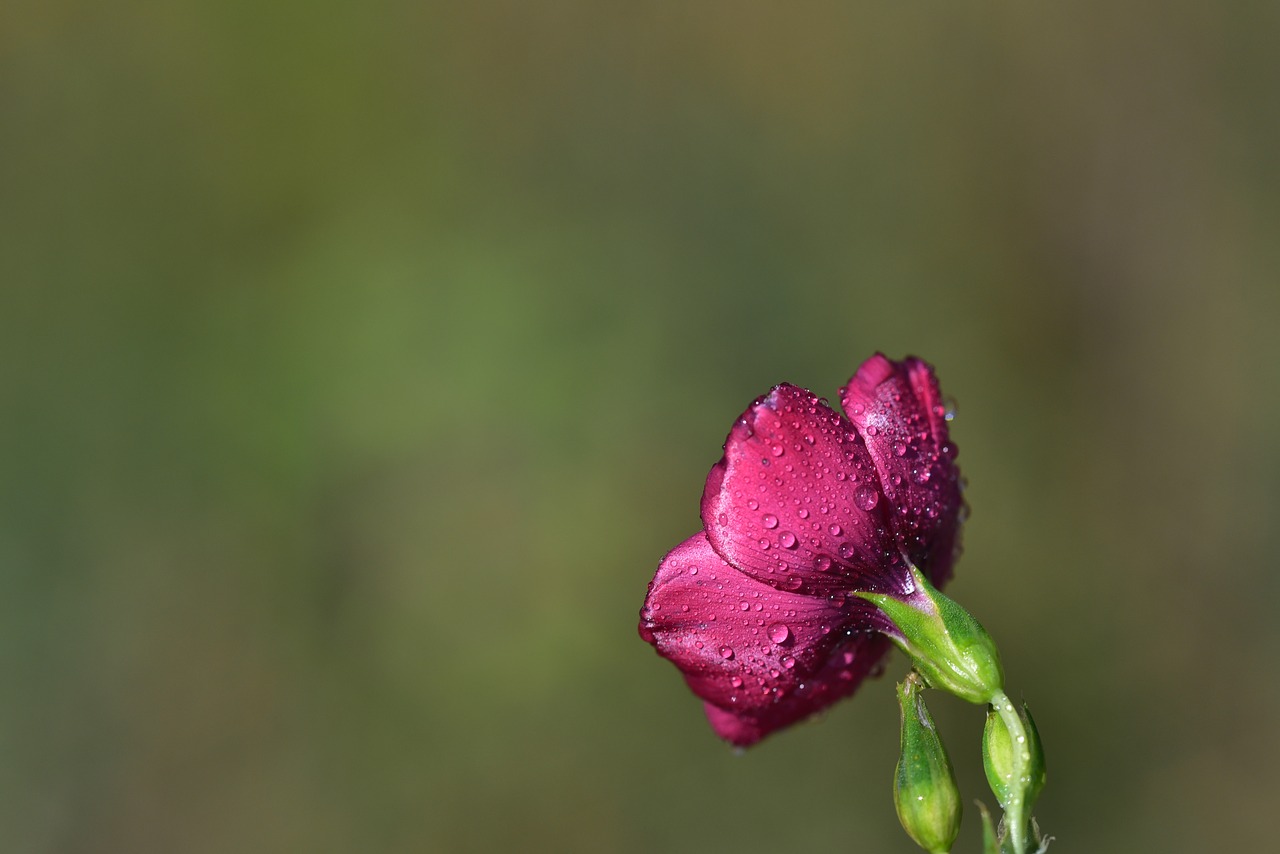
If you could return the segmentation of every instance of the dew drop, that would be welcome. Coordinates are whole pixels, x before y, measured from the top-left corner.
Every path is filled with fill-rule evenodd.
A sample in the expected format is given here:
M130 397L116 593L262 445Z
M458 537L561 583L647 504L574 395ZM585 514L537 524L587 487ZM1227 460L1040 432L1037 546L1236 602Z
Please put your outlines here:
M781 662L784 668L791 669L795 667L796 662L794 657L788 655L782 657Z
M719 653L722 658L726 660L732 659L734 656L734 650L730 647L726 645L719 648Z
M759 508L759 504L756 500L752 499L747 501L747 504L749 509L753 511L757 510Z
M739 688L743 685L743 680L737 676L733 676L730 681L732 688Z
M790 635L789 627L782 623L774 623L768 627L768 634L771 641L777 644L785 643L789 639Z
M828 529L832 536L838 536L842 534L842 529L840 525L836 524L831 524Z
M774 457L781 457L784 453L784 449L781 444L777 444L771 448L771 452Z
M750 605L747 601L740 602L740 610L744 612L750 610Z
M758 545L761 550L768 550L771 546L770 541L764 538L760 538L758 541Z
M896 456L901 457L905 456L907 452L907 444L899 440L893 441L892 448L893 452Z
M869 486L865 485L857 489L854 496L855 504L861 509L865 511L870 511L875 507L879 499L879 494L877 490Z
M827 555L818 555L815 559L814 565L817 570L823 572L829 571L832 565L832 561Z
M838 548L838 553L841 559L847 560L853 556L854 552L854 548L852 544L848 542L842 542Z
M779 545L786 549L794 549L797 545L797 538L791 531L782 531L779 536Z
M770 529L776 528L778 524L778 518L772 514L765 514L762 518L762 522L765 528Z

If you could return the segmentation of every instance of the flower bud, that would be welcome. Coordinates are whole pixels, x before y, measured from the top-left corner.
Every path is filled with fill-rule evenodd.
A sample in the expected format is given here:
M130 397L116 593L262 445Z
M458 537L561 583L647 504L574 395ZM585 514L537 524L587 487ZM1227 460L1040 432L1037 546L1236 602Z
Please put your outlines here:
M1025 704L1019 716L1008 699L1000 696L988 713L984 733L983 754L984 766L989 785L1003 807L1008 811L1016 806L1016 812L1029 817L1033 805L1044 785L1046 776L1043 753L1036 727ZM1009 716L1020 731L1011 733Z
M962 808L959 792L948 756L921 695L925 688L916 673L911 673L897 688L901 716L901 749L896 771L894 794L897 813L904 828L916 843L929 852L948 852L959 830Z

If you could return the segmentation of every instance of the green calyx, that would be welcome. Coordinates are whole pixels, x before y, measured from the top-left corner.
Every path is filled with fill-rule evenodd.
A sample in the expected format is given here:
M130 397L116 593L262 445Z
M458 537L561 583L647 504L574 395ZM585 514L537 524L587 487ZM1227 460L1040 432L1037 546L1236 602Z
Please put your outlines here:
M906 601L884 594L862 592L858 595L876 605L893 623L898 632L888 635L912 659L916 669L931 687L946 691L972 703L988 704L1003 688L1003 673L995 643L978 621L957 603L937 590L916 567L911 566L915 590Z
M904 828L914 841L932 854L949 852L960 827L962 807L958 788L947 753L940 739L922 696L925 685L917 674L911 673L897 688L901 717L901 751L895 774L894 796L897 813Z

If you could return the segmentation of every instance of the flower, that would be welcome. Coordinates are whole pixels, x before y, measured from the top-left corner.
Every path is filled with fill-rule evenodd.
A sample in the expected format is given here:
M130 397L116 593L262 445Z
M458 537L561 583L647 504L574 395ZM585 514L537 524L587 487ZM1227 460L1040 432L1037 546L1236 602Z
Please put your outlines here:
M878 353L863 364L839 394L845 418L808 390L783 383L755 401L735 423L724 444L724 456L709 472L701 506L703 530L667 553L649 587L639 626L640 636L676 665L704 706L714 732L737 746L747 746L852 694L867 675L879 672L895 627L881 610L857 594L863 591L908 599L914 592L913 566L939 587L949 578L956 553L962 505L955 447L948 438L949 413L930 365L912 356L897 363Z

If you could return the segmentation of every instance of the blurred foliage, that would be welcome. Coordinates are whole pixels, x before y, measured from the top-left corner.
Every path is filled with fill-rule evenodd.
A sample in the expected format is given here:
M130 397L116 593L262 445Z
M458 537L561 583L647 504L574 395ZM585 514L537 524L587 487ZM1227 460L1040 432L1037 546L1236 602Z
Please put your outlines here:
M907 851L891 802L897 714L888 677L826 716L737 757L714 739L679 677L634 634L644 587L663 552L696 529L701 484L735 415L783 379L829 394L874 350L928 357L961 407L954 428L974 510L953 594L984 620L1001 645L1012 687L1035 705L1051 777L1038 813L1065 852L1264 850L1273 840L1280 695L1267 673L1278 651L1280 433L1280 159L1280 6L1266 2L886 4L666 3L97 3L15 0L0 10L0 775L0 846L5 852L448 851L644 852ZM940 701L935 709L968 798L981 796L980 709ZM970 809L958 851L978 851L977 813Z

